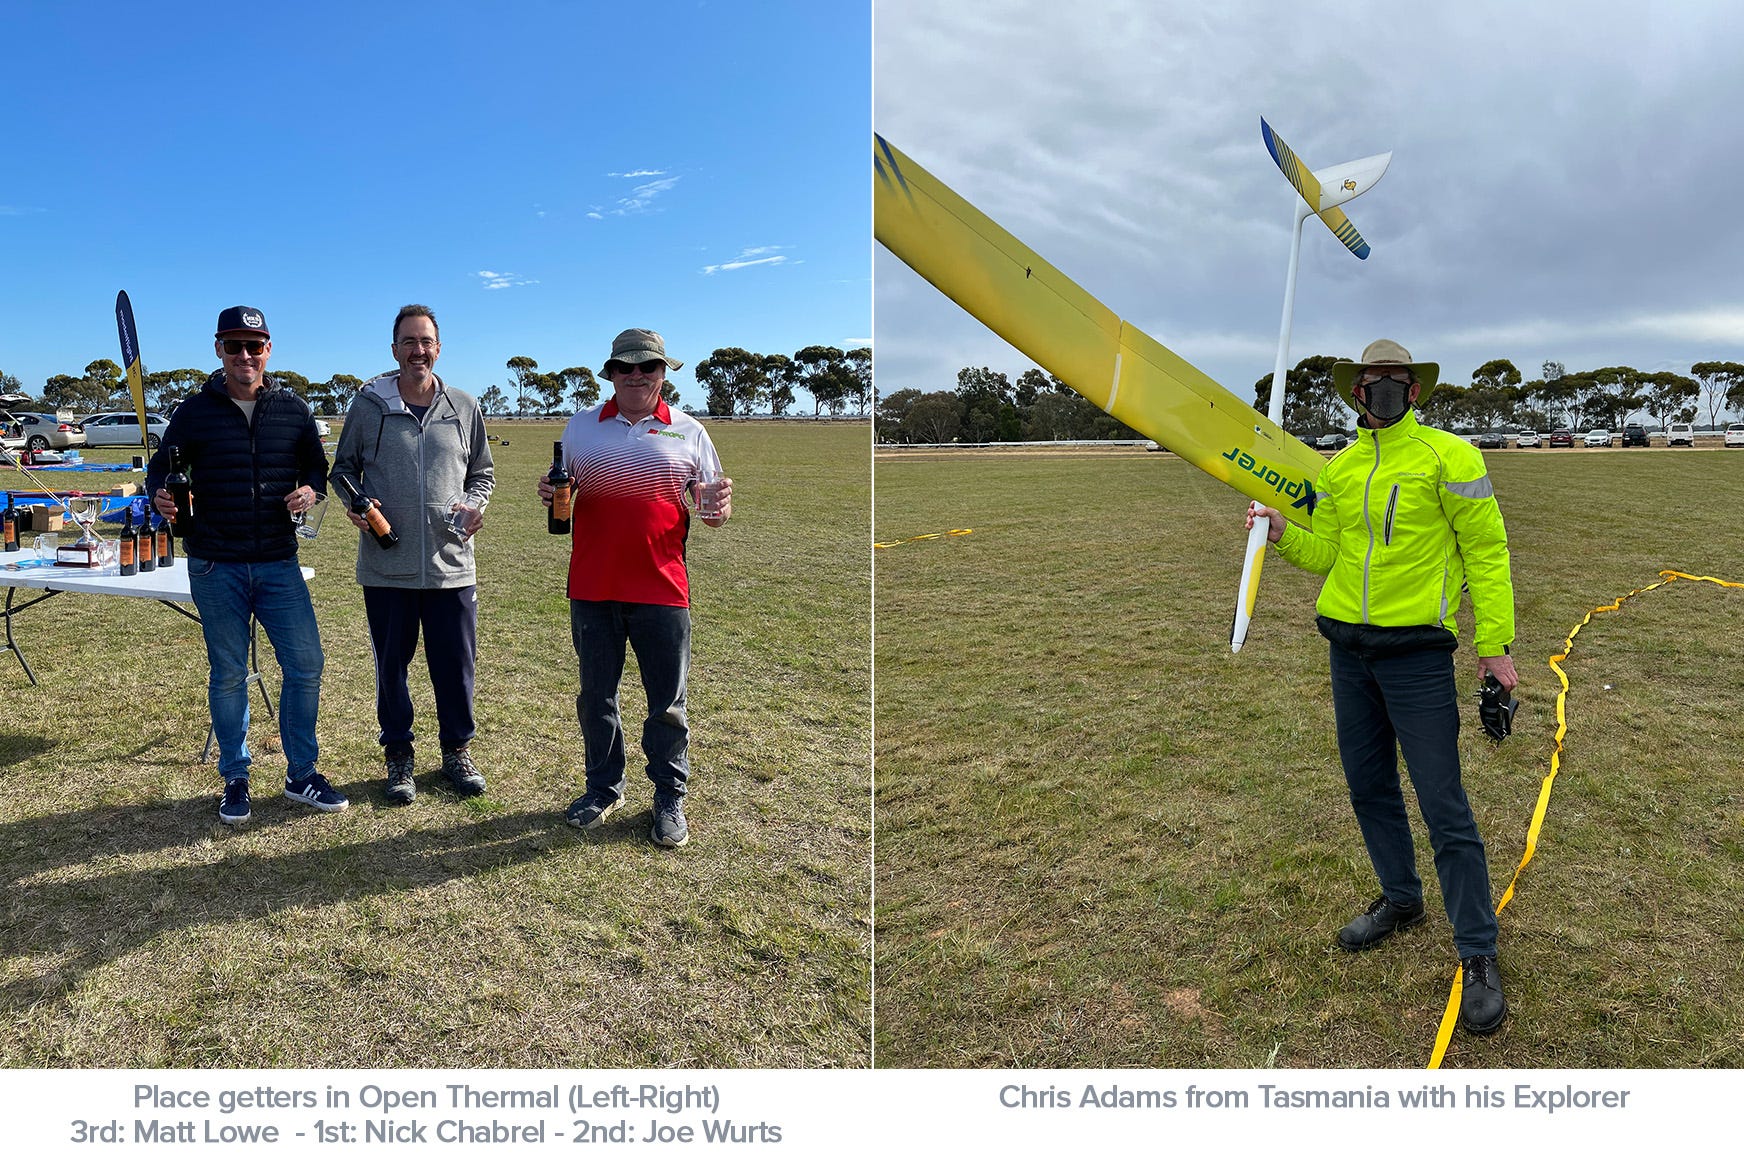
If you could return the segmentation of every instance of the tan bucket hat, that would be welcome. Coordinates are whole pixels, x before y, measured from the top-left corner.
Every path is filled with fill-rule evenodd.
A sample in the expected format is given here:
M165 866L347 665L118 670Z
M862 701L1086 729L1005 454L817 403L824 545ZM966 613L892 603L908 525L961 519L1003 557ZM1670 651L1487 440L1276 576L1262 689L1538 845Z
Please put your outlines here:
M1387 339L1378 339L1364 349L1360 362L1342 361L1335 363L1332 369L1332 377L1335 388L1341 397L1361 417L1365 410L1353 397L1352 389L1359 375L1367 368L1373 366L1403 366L1408 368L1421 388L1417 402L1419 406L1428 402L1438 382L1439 367L1437 363L1414 362L1409 352L1397 342Z
M682 369L683 362L666 356L662 335L654 331L640 328L633 328L622 331L614 340L608 362L616 361L627 364L634 364L654 359L663 360L670 370Z

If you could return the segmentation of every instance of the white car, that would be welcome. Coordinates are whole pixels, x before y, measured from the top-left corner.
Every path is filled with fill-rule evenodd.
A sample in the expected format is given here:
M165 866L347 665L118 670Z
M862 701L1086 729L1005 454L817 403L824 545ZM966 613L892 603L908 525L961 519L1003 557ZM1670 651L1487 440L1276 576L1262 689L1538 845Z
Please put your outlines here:
M1735 424L1728 427L1724 435L1724 446L1728 448L1733 447L1744 447L1744 424Z
M324 438L328 437L331 431L330 426L325 420L318 417L315 420L315 426L318 436Z
M1666 436L1669 446L1686 446L1693 447L1694 433L1692 424L1685 422L1675 422L1668 425Z
M140 440L140 428L137 414L131 411L102 414L86 418L82 424L88 446L122 446L137 445ZM146 417L150 448L154 449L161 440L168 423L167 417L149 412Z
M1583 441L1583 447L1612 447L1612 434L1606 429L1594 429L1585 434Z
M1522 430L1518 435L1517 444L1518 448L1535 448L1540 447L1540 441L1539 434L1533 430Z

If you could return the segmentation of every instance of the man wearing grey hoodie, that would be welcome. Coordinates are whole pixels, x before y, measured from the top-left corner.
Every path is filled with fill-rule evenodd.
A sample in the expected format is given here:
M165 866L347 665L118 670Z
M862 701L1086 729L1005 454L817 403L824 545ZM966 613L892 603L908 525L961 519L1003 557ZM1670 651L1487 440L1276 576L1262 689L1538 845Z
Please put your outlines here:
M495 482L493 464L482 413L475 398L444 383L432 370L441 350L436 318L429 307L415 304L402 307L394 321L392 349L399 369L373 378L360 389L348 411L332 465L331 483L360 532L356 577L363 590L376 669L378 722L387 765L386 798L405 805L415 800L413 713L407 672L422 630L437 712L443 778L461 796L482 794L486 781L471 759L477 606L473 535L479 530ZM358 494L368 500L398 539L386 547L356 507Z

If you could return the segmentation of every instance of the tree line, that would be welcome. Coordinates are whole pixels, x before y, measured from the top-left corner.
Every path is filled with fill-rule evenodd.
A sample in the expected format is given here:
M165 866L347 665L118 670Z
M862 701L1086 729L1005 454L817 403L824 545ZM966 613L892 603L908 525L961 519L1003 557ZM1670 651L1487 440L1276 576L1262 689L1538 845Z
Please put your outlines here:
M1633 414L1644 411L1663 430L1670 422L1693 423L1700 414L1719 426L1722 410L1744 411L1744 364L1720 361L1694 363L1688 376L1671 371L1645 372L1623 365L1571 373L1558 361L1543 362L1539 379L1526 380L1511 360L1494 358L1475 369L1468 384L1439 383L1417 414L1427 424L1449 430L1568 429L1607 428L1618 431ZM1289 432L1318 434L1348 427L1353 415L1332 384L1332 368L1339 358L1315 355L1300 361L1285 377L1284 425ZM1272 377L1269 373L1255 382L1253 405L1264 413L1270 404Z
M696 378L707 393L707 414L718 416L748 415L761 410L782 417L795 401L795 388L804 388L815 400L814 416L827 409L832 416L850 407L863 414L871 394L871 350L815 345L800 349L792 356L758 354L734 347L719 348L695 366ZM534 358L517 354L505 362L510 393L493 383L477 395L483 411L490 415L546 415L583 410L601 402L601 380L587 366L570 366L543 372ZM57 374L46 380L36 400L46 411L83 415L132 405L123 369L106 357L87 364L82 375ZM293 370L274 370L267 373L307 401L318 416L343 414L365 380L345 372L317 382ZM148 410L165 411L201 388L211 373L199 368L145 370L142 380ZM20 380L0 371L0 394L20 393ZM668 380L661 391L668 403L675 403L679 392Z
M1662 431L1670 422L1692 423L1701 414L1720 426L1722 410L1744 414L1744 364L1722 361L1694 363L1688 375L1618 366L1571 373L1560 362L1544 362L1539 379L1527 380L1511 360L1495 358L1476 369L1467 384L1439 383L1418 416L1426 423L1449 430L1620 428L1633 414L1645 410ZM877 437L883 443L984 443L994 441L1138 439L1141 435L1101 411L1055 377L1039 369L1028 369L1014 382L1006 374L978 366L959 370L956 390L925 393L913 387L877 396ZM1332 366L1343 359L1314 355L1300 361L1285 378L1284 427L1292 433L1318 435L1350 427L1354 416L1332 385ZM1253 406L1263 413L1269 410L1272 376L1269 372L1254 383Z
M1031 368L1014 382L1003 373L984 367L967 367L959 370L956 390L925 393L910 386L877 398L876 429L879 442L905 444L985 443L997 441L1112 440L1143 439L1140 434L1100 410L1051 374Z

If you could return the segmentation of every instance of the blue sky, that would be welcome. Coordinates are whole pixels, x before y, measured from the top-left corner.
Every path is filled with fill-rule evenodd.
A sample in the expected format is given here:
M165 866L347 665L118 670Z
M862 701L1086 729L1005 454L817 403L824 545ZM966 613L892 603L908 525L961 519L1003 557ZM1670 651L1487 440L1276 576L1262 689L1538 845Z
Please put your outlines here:
M870 31L867 5L659 0L634 6L540 2L388 4L323 2L278 6L8 3L0 25L8 65L0 79L4 164L0 169L0 366L34 395L47 377L120 355L112 310L118 288L130 292L147 368L216 367L210 341L218 309L241 302L262 308L274 335L274 364L322 381L338 371L368 377L389 367L392 315L405 302L429 303L443 327L439 375L476 395L492 382L510 391L505 359L527 354L545 370L600 365L620 328L656 328L686 368L674 375L683 402L702 404L693 366L719 346L789 354L806 345L866 346L871 333L870 197L865 149L870 123Z

